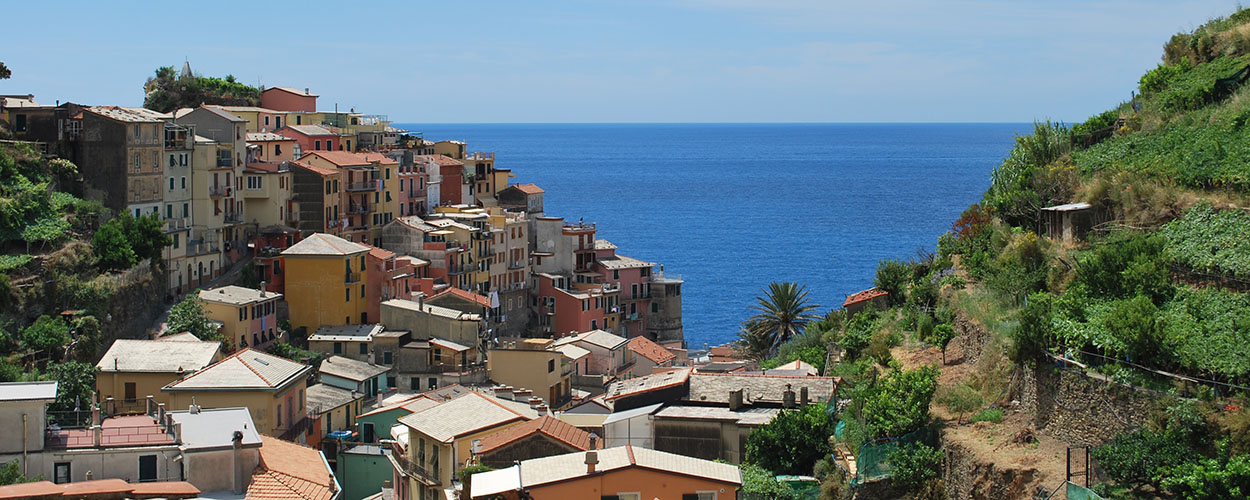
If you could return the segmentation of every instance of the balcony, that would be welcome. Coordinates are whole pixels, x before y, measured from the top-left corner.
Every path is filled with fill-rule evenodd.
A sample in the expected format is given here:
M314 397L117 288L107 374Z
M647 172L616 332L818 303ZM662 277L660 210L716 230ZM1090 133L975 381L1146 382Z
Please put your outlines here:
M362 204L363 205L349 205L345 212L348 214L368 214L372 212L372 208L370 206Z
M361 280L361 273L357 272L345 272L345 284L350 284L359 283Z
M461 275L469 273L476 272L476 268L472 266L468 265L462 266L454 266L449 269L449 274L454 275Z
M174 232L186 230L190 227L188 218L172 218L170 219L166 219L166 225L165 232Z
M291 442L295 441L300 436L306 433L313 420L303 416L300 420L280 434L279 439Z
M231 212L233 213L228 213L223 216L223 222L226 224L238 224L242 222L242 214L235 212Z
M232 162L230 158L218 158L216 161L216 168L232 168Z
M210 197L216 197L231 196L232 191L231 186L219 185L213 185L209 187L209 193Z
M193 240L188 242L186 251L188 257L190 257L214 253L219 253L219 244L215 241L199 241Z
M348 183L346 186L346 190L350 192L369 192L376 191L378 186L376 182L357 182L355 183Z
M519 270L524 268L525 264L521 261L513 261L508 264L508 270Z
M390 453L389 457L392 461L397 471L406 476L411 477L428 486L441 486L441 481L438 476L438 471L437 467L427 468L417 463L404 454L398 453Z
M639 321L640 317L638 313L630 313L632 314L625 315L625 320L630 322L635 321Z

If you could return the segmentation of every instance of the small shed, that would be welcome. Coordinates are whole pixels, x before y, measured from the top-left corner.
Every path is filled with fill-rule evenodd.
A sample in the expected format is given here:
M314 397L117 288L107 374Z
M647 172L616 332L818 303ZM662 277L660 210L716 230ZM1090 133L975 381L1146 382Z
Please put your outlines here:
M1070 203L1066 204L1042 208L1041 213L1046 225L1047 235L1050 239L1069 243L1084 239L1095 223L1095 208L1088 203Z
M844 302L843 308L849 316L857 313L869 307L880 309L884 308L888 299L888 292L881 290L874 287L848 296Z

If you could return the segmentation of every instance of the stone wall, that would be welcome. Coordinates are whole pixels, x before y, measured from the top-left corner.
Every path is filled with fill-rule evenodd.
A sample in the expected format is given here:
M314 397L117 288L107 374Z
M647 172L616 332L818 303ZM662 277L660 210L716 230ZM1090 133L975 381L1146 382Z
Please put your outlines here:
M1039 362L1036 366L1021 367L1021 374L1010 389L1011 398L1019 402L1022 409L1034 415L1034 425L1038 430L1043 431L1074 446L1097 446L1105 443L1118 433L1137 428L1146 423L1158 394L1113 382L1101 377L1089 376L1079 369L1065 368Z
M943 473L943 483L945 487L947 498L955 500L985 500L1045 498L1048 492L1040 485L1038 471L1033 468L1004 468L997 465L976 460L971 452L959 444L946 442L942 447L946 454Z

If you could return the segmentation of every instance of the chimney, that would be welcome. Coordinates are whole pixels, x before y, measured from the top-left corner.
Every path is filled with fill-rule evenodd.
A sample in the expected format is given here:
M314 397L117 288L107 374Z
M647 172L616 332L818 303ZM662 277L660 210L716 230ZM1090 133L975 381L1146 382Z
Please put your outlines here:
M424 294L418 296L418 300L419 310L424 311Z
M524 402L528 401L528 398L533 395L533 391L522 388L519 388L513 391L513 399L520 402Z
M102 443L102 425L93 425L91 428L93 435L93 443L95 447L101 447Z
M783 408L795 408L795 393L791 388L791 384L786 384L784 393L783 394Z
M598 462L597 451L586 451L585 462L587 466L587 474L592 474L596 472L596 465Z
M181 444L181 423L174 422L172 425L172 438L175 443ZM172 423L172 416L171 421Z
M743 405L743 393L742 389L737 389L729 392L729 409L732 411L737 411L741 409Z
M809 403L809 391L807 385L800 388L799 398L800 400L800 407L803 408L807 407Z
M309 88L305 88L305 94L308 95L310 94L310 90Z
M496 397L501 399L505 399L512 400L512 389L507 386L499 386L494 388L494 392Z
M92 404L91 426L97 426L101 424L101 413L100 408L98 404Z
M382 484L382 489L392 489L392 481L390 480L384 480Z
M243 494L245 487L243 470L244 466L242 454L242 443L243 433L237 430L232 433L232 445L233 451L232 455L233 473L233 492L236 494Z
M529 397L528 403L531 408L536 408L543 403L543 399L536 397Z
M545 404L539 404L533 408L541 415L539 416L548 414L549 406Z
M596 433L592 432L589 435L589 449L594 450L598 448L597 443L599 437Z
M266 297L266 281L262 280L259 284L259 296L263 298L264 297Z

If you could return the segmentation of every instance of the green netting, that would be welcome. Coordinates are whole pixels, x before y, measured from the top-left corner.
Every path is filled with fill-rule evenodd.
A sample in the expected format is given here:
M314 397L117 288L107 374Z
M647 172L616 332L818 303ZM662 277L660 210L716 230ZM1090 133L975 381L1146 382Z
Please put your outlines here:
M1067 500L1103 500L1103 498L1089 489L1071 482L1067 482Z
M867 482L889 477L890 467L887 460L888 456L900 446L914 443L920 440L921 435L918 430L897 438L883 438L863 446L855 457L857 469L856 474L851 483L854 486Z

